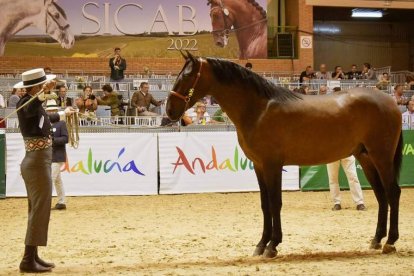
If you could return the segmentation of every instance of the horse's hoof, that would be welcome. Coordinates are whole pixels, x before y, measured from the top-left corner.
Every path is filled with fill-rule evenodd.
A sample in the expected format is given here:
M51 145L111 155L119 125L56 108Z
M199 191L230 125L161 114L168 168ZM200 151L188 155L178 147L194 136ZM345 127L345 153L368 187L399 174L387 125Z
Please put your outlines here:
M388 254L396 252L396 249L394 245L386 244L385 243L382 249L382 253L384 254Z
M275 258L277 255L278 251L275 249L276 250L266 248L264 251L263 256L265 258Z
M377 242L374 238L371 242L370 247L370 249L373 249L378 250L382 248L382 246L380 242Z
M253 256L259 256L263 255L264 251L265 251L265 247L263 246L257 246L255 249L255 250L253 254Z

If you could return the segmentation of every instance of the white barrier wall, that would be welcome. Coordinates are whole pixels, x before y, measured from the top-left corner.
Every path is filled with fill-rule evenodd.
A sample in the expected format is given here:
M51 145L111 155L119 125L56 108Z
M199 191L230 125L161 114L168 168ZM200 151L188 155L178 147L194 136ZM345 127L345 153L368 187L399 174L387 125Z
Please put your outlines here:
M79 149L74 149L67 146L68 159L62 170L62 178L67 195L142 195L157 194L157 134L139 133L81 133ZM20 164L25 154L22 136L18 133L6 134L7 162L6 196L26 196L26 192L20 172Z
M246 158L237 141L237 136L235 132L182 132L180 133L159 133L160 190L160 194L215 192L258 191L259 189L254 171L252 162ZM299 166L288 166L284 168L282 176L282 190L299 190Z
M68 160L62 168L62 176L66 192L68 196L107 195L140 195L157 194L158 184L158 161L160 173L160 194L218 192L255 191L259 190L252 162L246 158L237 141L236 132L183 132L175 133L80 133L80 145L77 150L67 146ZM20 174L20 164L24 156L23 140L20 133L6 134L7 162L6 196L26 196L23 179ZM289 166L284 168L282 183L282 190L299 190L299 166Z

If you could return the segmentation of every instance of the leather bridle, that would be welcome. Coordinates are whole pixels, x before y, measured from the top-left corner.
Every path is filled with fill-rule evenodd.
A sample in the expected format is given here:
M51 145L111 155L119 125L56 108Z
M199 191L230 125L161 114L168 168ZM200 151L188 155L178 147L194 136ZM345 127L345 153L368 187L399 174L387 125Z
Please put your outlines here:
M199 60L200 66L197 74L193 84L192 86L185 95L183 95L177 92L172 90L170 91L170 95L173 96L177 97L185 102L185 106L184 109L179 118L181 119L185 113L185 112L188 108L188 105L195 90L197 84L201 76L202 69L203 65L203 60L201 57L197 59Z
M54 13L53 15L51 9L53 4L58 11L60 7L58 9L57 6L58 6L56 3L52 2L47 8L46 21L46 28L47 26L48 20L50 20L49 16L56 23L61 31L63 31L68 28L70 27L70 25L66 19L65 19L61 13L59 13L59 18L55 18Z

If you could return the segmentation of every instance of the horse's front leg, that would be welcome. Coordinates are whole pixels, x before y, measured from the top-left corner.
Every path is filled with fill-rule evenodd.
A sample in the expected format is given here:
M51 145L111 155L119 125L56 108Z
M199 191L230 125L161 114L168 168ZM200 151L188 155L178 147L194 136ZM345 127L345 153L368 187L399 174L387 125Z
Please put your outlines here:
M266 247L271 238L272 232L272 219L269 207L269 203L268 198L266 186L264 180L262 171L255 166L255 170L259 185L260 189L260 193L261 205L263 216L263 231L261 240L259 241L253 254L253 256L263 255Z
M280 214L282 206L281 182L282 170L282 166L270 166L264 170L264 175L268 198L270 212L272 217L272 234L270 242L267 246L264 252L263 256L267 258L272 258L276 257L277 253L276 247L282 242L282 237L281 218Z

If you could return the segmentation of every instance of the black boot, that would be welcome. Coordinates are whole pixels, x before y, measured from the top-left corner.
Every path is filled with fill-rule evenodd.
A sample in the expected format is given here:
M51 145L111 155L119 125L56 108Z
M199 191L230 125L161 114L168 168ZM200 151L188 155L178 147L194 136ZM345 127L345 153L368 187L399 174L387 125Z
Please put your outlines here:
M36 247L35 257L35 261L39 264L47 268L55 268L55 264L54 263L50 263L43 260L39 257L38 252L38 248Z
M37 273L48 272L52 271L50 267L45 267L40 264L36 262L35 258L37 249L36 246L30 246L26 245L24 255L19 267L21 272L32 272Z

